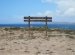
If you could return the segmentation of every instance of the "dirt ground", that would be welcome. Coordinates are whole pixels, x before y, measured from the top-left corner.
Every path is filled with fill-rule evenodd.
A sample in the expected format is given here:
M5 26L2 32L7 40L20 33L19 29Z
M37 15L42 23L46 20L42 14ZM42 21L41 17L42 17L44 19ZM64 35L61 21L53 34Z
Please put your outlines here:
M28 31L22 30L6 30L1 28L0 31L0 55L75 55L75 32L71 31L65 31L67 32L55 30L48 31L48 36L45 36L45 31L35 31L31 32L31 36L29 37Z

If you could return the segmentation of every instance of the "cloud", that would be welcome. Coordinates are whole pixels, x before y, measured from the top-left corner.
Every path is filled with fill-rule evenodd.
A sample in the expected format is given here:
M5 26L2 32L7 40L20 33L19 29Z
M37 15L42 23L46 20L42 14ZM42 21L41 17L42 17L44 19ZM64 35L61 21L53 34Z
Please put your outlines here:
M64 1L66 0L62 0L60 1L56 1L57 6L57 10L59 10L61 15L67 17L75 16L75 5L74 7L75 3L75 0L68 0Z
M64 12L64 16L73 17L75 17L75 8L70 8Z
M52 2L52 0L40 0L45 3L46 2Z
M43 12L40 12L42 11L35 13L37 14L33 14L29 16L44 16L53 17L53 15L54 15L52 11L48 10L47 10Z
M56 11L54 15L56 14L56 16L59 16L67 18L71 17L75 17L75 0L42 0L43 2L56 4Z
M52 13L53 12L48 10L44 12L38 12L37 15L40 16L53 16Z

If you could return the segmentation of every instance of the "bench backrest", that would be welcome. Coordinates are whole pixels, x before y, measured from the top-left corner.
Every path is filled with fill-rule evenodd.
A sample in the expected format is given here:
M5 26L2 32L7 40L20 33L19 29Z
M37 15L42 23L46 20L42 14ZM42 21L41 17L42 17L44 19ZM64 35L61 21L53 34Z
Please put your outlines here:
M46 17L48 16L44 17L32 17L28 16L30 17L24 17L24 22L52 22L52 17Z
M48 16L44 17L32 17L28 16L30 17L24 17L24 22L28 22L29 24L29 38L30 36L30 22L46 22L46 37L47 35L47 22L52 22L52 17L46 17Z

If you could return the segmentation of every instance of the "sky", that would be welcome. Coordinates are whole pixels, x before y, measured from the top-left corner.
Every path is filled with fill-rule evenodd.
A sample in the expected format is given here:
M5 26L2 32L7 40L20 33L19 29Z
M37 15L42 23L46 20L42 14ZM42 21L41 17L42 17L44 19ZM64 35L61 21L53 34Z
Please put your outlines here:
M24 23L23 19L25 15L26 16L43 16L46 17L44 16L52 17L53 18L53 22L68 22L75 23L75 0L0 0L0 24L15 24L16 23L17 24Z

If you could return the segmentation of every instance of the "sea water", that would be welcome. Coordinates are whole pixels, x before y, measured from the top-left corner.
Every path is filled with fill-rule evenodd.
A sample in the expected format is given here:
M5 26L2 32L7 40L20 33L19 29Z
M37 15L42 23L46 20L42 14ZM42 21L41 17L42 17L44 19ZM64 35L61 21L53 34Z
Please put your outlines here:
M61 29L66 29L75 30L75 24L67 24L63 23L65 24L60 23L62 24L58 23L50 23L52 24L48 24L48 28ZM28 27L30 25L26 24L0 24L0 27ZM45 24L31 24L31 27L45 27Z

